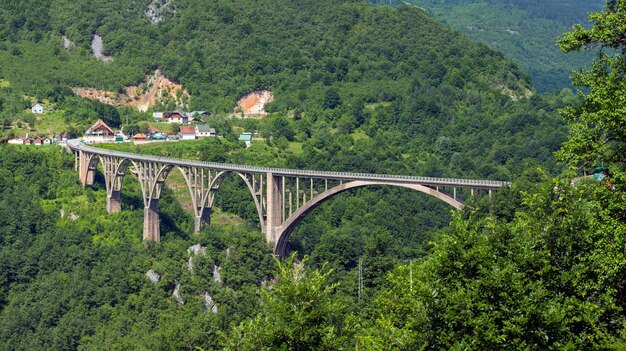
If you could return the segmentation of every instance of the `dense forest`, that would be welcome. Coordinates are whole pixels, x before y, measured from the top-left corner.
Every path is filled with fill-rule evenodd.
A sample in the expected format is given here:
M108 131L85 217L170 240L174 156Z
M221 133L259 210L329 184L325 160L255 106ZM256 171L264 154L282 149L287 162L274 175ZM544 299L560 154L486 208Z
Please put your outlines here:
M470 199L463 211L453 212L443 204L410 191L383 187L366 188L341 195L317 208L299 225L290 242L292 256L274 259L258 228L250 195L233 177L222 185L211 225L195 236L192 232L192 217L172 175L160 202L162 243L141 243L143 207L140 188L133 176L125 177L121 213L106 214L104 182L99 175L93 188L83 189L77 184L72 156L57 148L0 146L0 350L174 349L279 350L337 349L396 350L437 349L620 349L626 334L622 281L626 271L623 207L624 137L620 131L623 89L623 33L609 30L626 22L624 1L610 1L605 13L592 16L595 29L576 28L559 42L565 52L593 47L608 48L591 70L575 75L574 84L588 93L576 95L568 90L537 96L526 74L506 57L436 22L415 6L371 6L363 1L77 1L7 2L0 4L0 17L9 25L0 27L0 109L5 135L47 122L47 117L60 119L58 127L77 132L100 117L115 127L145 128L146 115L128 108L117 108L74 97L71 87L88 86L117 90L137 82L157 67L191 91L190 107L212 112L206 122L218 129L221 138L168 144L105 146L129 151L213 161L296 168L513 180L513 186L488 197ZM227 116L241 94L264 87L277 95L265 119L240 119ZM587 181L571 187L570 178L600 163L611 171L603 182ZM89 45L94 33L101 35L113 62L104 63L93 57ZM38 98L57 110L38 119L25 110ZM239 131L254 131L263 138L248 148L236 139ZM63 49L63 35L75 44L73 48Z
M372 3L383 4L400 5L408 2L422 8L435 18L479 41L503 53L516 62L531 76L533 86L540 92L557 91L570 86L570 77L572 71L589 65L593 56L593 51L579 55L567 55L559 50L555 42L558 37L577 23L587 23L587 13L601 10L604 0L583 0L569 1L547 0L515 0L511 1L493 0L417 0L401 1L373 0Z

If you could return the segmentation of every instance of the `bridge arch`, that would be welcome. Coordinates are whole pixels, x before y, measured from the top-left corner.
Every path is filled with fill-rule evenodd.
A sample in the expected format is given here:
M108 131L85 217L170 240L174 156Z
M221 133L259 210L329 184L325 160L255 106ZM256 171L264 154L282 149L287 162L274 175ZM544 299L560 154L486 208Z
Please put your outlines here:
M416 190L434 197L445 202L456 209L461 209L464 204L450 196L435 189L418 184L396 183L373 181L351 181L337 186L327 190L319 194L301 207L296 211L279 226L275 230L274 234L277 239L274 246L274 253L280 256L286 255L287 243L289 238L296 225L311 211L331 198L348 190L361 187L376 185L388 185Z
M251 194L257 211L261 228L264 228L265 224L261 194L257 195L257 191L259 191L254 183L254 174L249 174L236 171L227 170L223 170L218 173L215 177L211 183L211 189L215 191L212 196L207 195L209 202L207 203L209 207L213 207L215 198L214 197L221 184L226 177L232 174L239 176L243 180Z

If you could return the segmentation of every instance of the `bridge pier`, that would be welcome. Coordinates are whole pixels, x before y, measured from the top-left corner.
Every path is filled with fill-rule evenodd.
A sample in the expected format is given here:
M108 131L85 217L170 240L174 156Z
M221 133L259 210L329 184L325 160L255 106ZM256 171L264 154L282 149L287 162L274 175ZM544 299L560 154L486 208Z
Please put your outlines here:
M196 233L200 232L203 227L210 224L210 216L212 212L211 208L198 208L197 212L195 213L200 213L200 215L195 215L194 218L194 233Z
M107 196L107 212L110 213L116 213L121 211L121 191L117 190L112 190L110 194L108 195Z
M151 241L160 242L160 224L158 204L159 200L157 199L152 199L149 204L149 205L144 207L143 241L147 240Z
M266 177L266 222L265 237L267 242L273 244L277 241L275 235L276 229L283 223L283 194L281 190L283 187L284 178L275 176L271 173L267 172Z
M82 151L79 151L79 160L78 164L79 174L79 180L84 189L86 187L90 187L94 184L95 166L90 165L94 154L88 154Z

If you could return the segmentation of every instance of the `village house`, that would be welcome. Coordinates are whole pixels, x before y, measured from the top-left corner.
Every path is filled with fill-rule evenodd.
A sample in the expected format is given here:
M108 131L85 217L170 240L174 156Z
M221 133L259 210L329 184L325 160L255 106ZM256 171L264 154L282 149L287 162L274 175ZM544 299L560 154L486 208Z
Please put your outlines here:
M138 133L134 135L133 138L134 141L146 141L147 139L147 137L142 133Z
M240 134L238 140L244 142L246 146L246 148L250 147L252 138L252 133L246 132Z
M39 114L43 113L43 105L40 103L38 102L31 106L31 112L34 114Z
M203 137L214 137L216 136L216 132L214 128L210 128L210 126L208 125L196 125L195 130L196 135L198 138Z
M190 123L191 121L204 123L205 122L202 118L202 116L204 116L208 115L208 112L204 111L193 111L191 112L186 114L189 118Z
M163 112L161 117L155 117L155 121L161 123L172 123L187 124L189 121L189 117L185 114L181 112ZM153 116L158 116L159 113L153 113Z
M83 137L84 141L89 143L106 142L115 142L114 131L101 119L99 119L86 131Z
M24 140L20 138L15 138L17 139L12 139L7 142L8 144L12 144L19 145L24 144Z
M192 140L196 139L196 129L192 126L181 126L180 128L179 135L181 140Z

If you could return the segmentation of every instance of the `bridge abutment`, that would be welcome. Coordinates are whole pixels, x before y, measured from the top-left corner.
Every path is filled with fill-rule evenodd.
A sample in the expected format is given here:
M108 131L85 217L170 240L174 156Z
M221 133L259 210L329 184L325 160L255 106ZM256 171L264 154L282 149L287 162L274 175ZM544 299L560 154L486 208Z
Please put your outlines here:
M144 206L144 215L143 236L143 240L147 240L151 241L160 242L160 224L158 204L159 201L157 199L153 199L148 206Z

